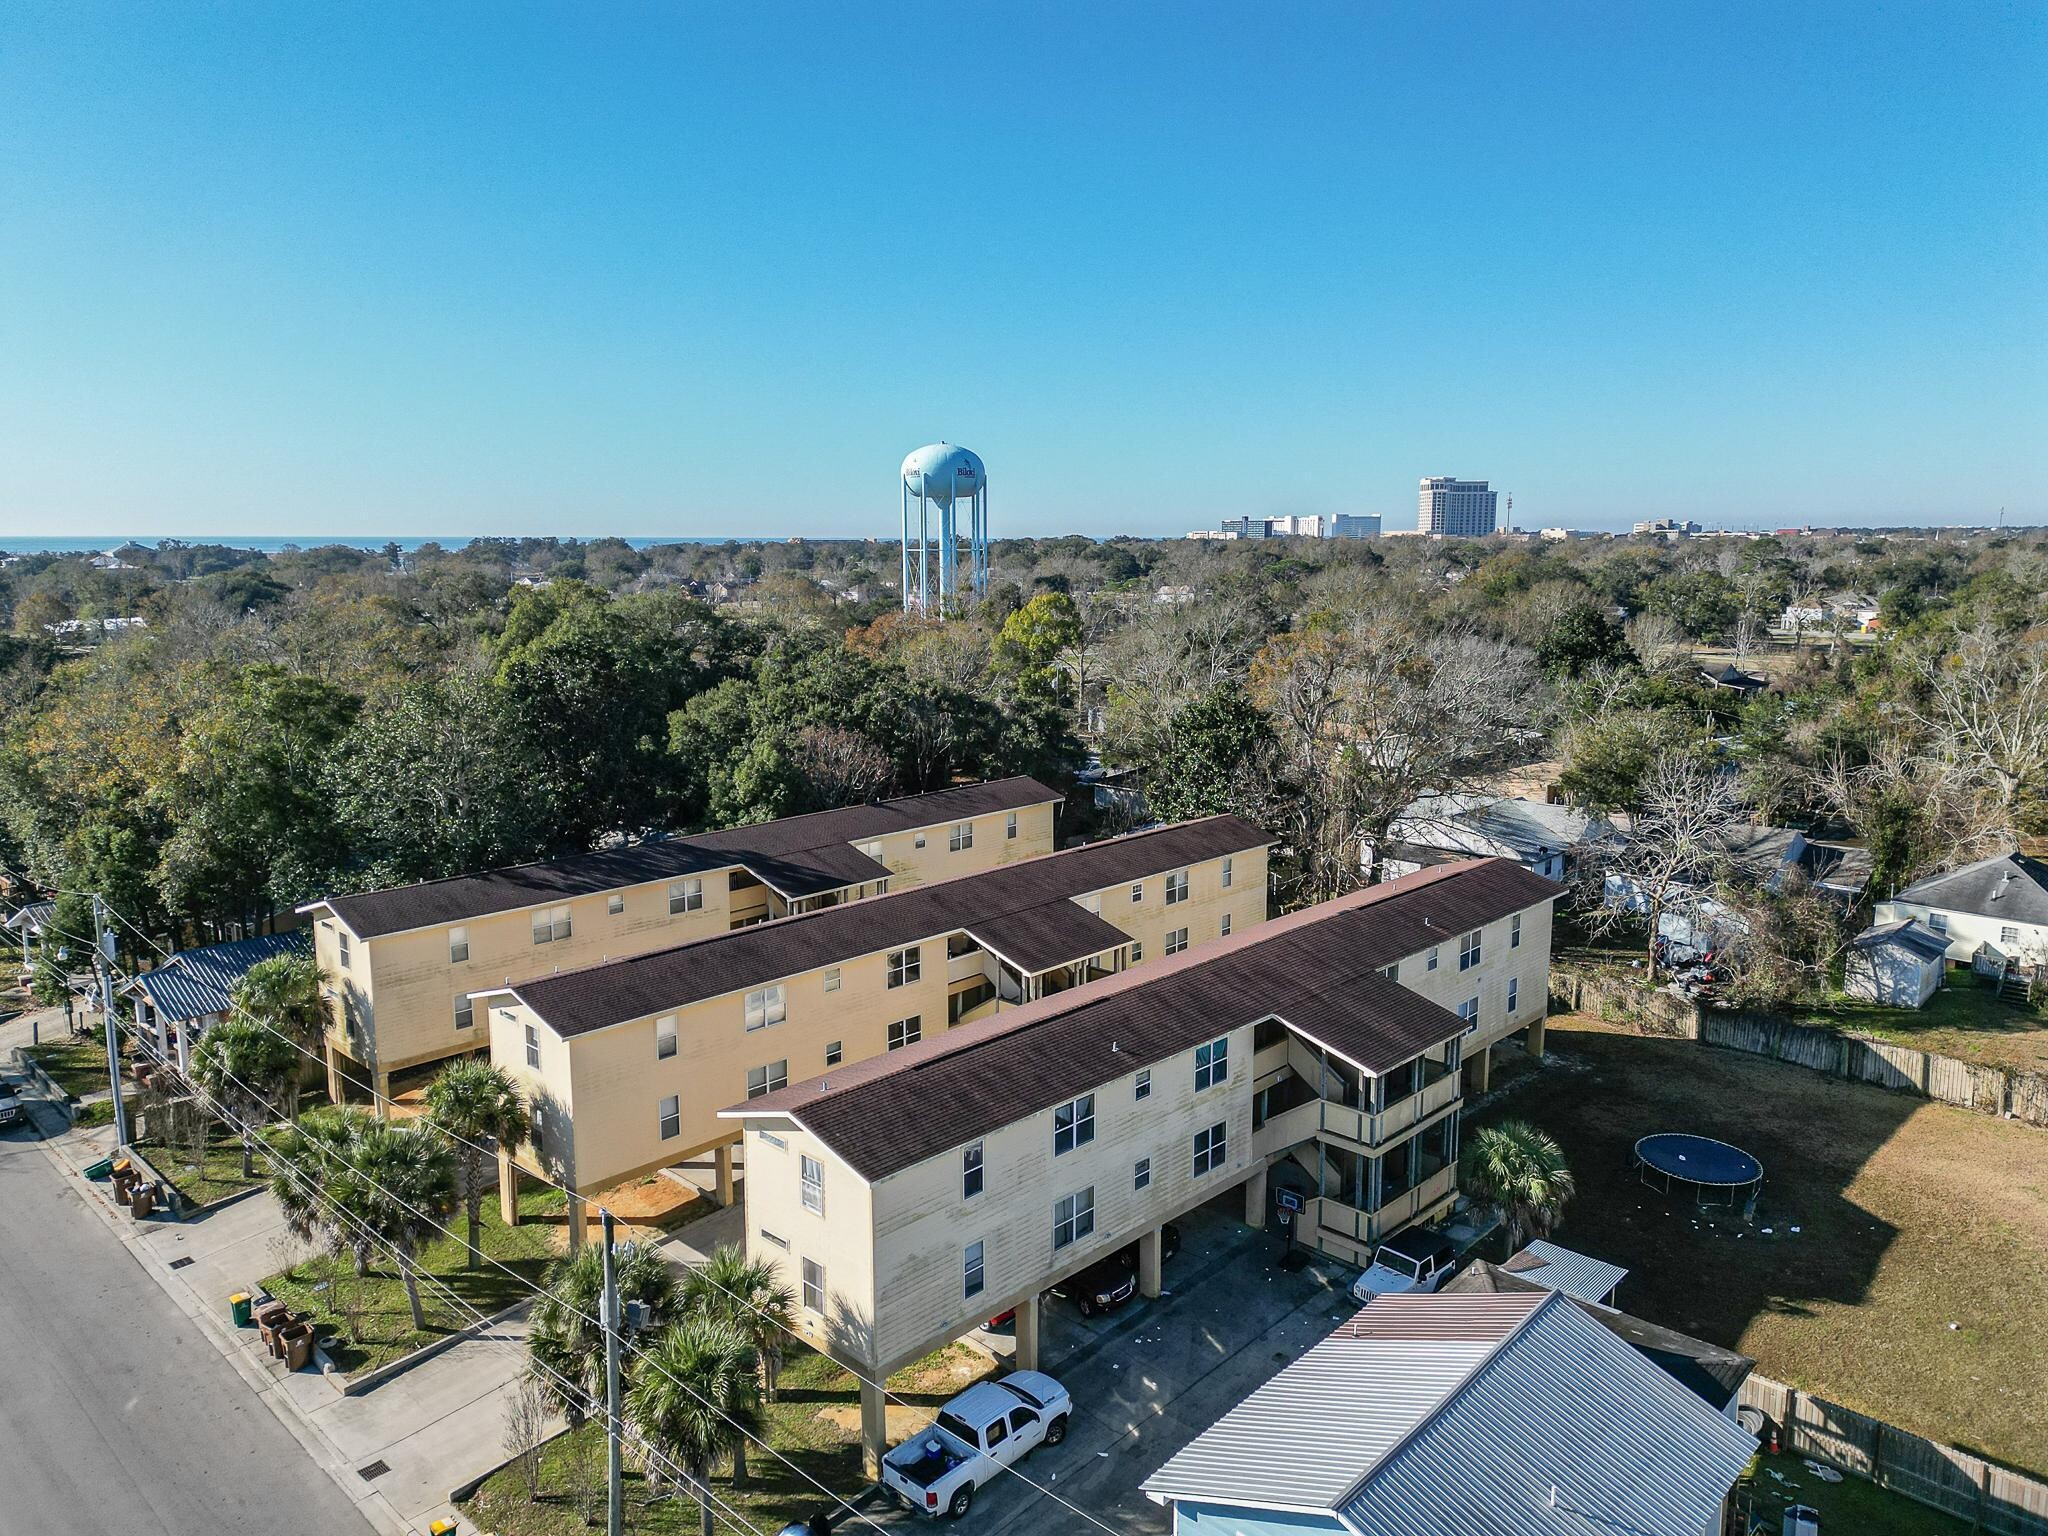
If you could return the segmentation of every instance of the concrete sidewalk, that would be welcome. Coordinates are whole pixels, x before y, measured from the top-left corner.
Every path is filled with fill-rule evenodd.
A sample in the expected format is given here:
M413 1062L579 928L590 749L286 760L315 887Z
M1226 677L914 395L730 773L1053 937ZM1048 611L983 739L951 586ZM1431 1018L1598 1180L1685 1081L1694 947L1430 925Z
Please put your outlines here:
M66 1130L60 1109L37 1099L31 1104L46 1154L144 1269L149 1272L373 1524L394 1536L415 1536L437 1518L456 1519L447 1493L502 1463L505 1408L524 1369L525 1313L516 1313L357 1397L346 1397L335 1379L313 1371L290 1372L266 1354L255 1331L233 1326L226 1297L249 1290L286 1261L289 1239L281 1214L266 1190L181 1223L161 1217L138 1222L112 1205L106 1184L86 1180L81 1170L111 1150L112 1129Z

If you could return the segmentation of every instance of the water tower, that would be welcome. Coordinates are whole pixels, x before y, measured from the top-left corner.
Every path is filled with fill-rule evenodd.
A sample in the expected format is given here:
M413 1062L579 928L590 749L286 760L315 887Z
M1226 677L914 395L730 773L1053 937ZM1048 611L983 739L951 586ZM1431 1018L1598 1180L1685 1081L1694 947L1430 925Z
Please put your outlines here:
M960 507L967 508L970 561L969 600L985 597L989 581L989 546L987 516L987 475L981 459L969 450L941 442L918 449L906 457L901 467L902 497L902 589L904 611L944 617L961 605L956 579L959 560L957 516ZM934 606L931 583L933 555L937 562L938 592ZM932 538L931 513L938 512L937 539ZM916 507L916 534L912 533L912 505ZM916 556L914 584L912 554L914 542Z

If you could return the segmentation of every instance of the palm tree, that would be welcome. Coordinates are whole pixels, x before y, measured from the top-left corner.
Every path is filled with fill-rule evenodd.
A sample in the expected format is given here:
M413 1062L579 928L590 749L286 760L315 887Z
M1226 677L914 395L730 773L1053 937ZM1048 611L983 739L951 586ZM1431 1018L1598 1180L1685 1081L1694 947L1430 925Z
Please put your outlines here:
M293 1236L306 1243L317 1243L332 1253L352 1255L358 1276L366 1271L370 1249L357 1230L339 1218L332 1200L325 1197L327 1186L346 1161L349 1148L360 1128L372 1118L360 1109L345 1107L313 1110L293 1124L274 1130L265 1140L273 1171L269 1187Z
M1561 1146L1553 1137L1525 1121L1515 1120L1477 1130L1462 1151L1459 1173L1460 1186L1469 1194L1493 1204L1502 1215L1512 1252L1519 1250L1528 1235L1548 1235L1555 1226L1563 1207L1576 1193L1575 1177L1566 1162Z
M229 1018L212 1024L203 1034L192 1058L192 1075L242 1128L276 1118L287 1098L295 1104L295 1054L289 1044L267 1029L242 1018ZM253 1178L253 1139L248 1129L241 1129L242 1175Z
M329 1185L329 1193L371 1240L394 1250L416 1330L424 1331L427 1325L418 1290L415 1255L459 1204L454 1159L443 1138L429 1127L415 1123L392 1124L365 1117L346 1146L344 1159Z
M529 1369L555 1406L572 1425L582 1423L603 1393L604 1358L603 1337L598 1321L602 1291L602 1251L594 1245L551 1263L544 1276L544 1293L533 1307L528 1333ZM639 1302L648 1308L651 1327L665 1324L678 1309L675 1273L652 1246L629 1241L614 1248L614 1266L621 1302Z
M704 1315L687 1314L656 1336L635 1364L624 1407L628 1423L654 1455L682 1468L695 1486L700 1505L703 1536L713 1536L713 1508L709 1482L713 1467L730 1456L735 1487L745 1485L745 1438L759 1433L762 1424L758 1355L744 1334L730 1323ZM656 1469L650 1460L649 1482L658 1482Z
M453 1136L468 1224L468 1268L477 1269L483 1264L480 1246L481 1212L488 1182L486 1142L494 1143L508 1154L516 1150L527 1132L527 1108L509 1077L484 1057L470 1057L453 1062L439 1073L426 1090L429 1121Z
M726 1244L715 1249L704 1264L685 1270L680 1286L683 1311L726 1320L745 1333L761 1359L767 1398L773 1399L784 1356L784 1341L792 1326L795 1297L792 1289L780 1282L775 1268L769 1263L749 1260L738 1245Z
M235 982L229 995L236 1010L279 1030L310 1054L318 1055L326 1018L321 992L323 984L317 962L311 952L279 954L256 963Z

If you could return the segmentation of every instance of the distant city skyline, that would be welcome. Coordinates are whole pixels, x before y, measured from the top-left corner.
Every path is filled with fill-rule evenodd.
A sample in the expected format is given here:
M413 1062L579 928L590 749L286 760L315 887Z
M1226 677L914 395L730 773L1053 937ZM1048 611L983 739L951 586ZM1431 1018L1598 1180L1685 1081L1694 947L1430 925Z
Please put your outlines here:
M892 537L902 455L937 438L971 446L988 464L992 535L1176 535L1235 516L1369 514L1412 527L1418 478L1449 473L1492 482L1517 527L1621 528L1660 516L1741 527L2048 522L2048 9L2012 5L1528 4L1247 11L1219 3L846 10L434 7L212 8L30 2L6 23L0 82L13 153L0 168L0 535L332 537L397 526L472 535Z

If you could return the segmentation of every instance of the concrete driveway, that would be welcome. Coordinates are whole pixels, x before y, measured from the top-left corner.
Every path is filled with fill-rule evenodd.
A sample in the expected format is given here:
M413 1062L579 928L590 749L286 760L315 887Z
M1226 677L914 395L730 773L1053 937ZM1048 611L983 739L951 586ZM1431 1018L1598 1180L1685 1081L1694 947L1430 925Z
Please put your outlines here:
M1142 1480L1204 1428L1355 1312L1344 1291L1356 1271L1320 1258L1292 1271L1281 1268L1279 1241L1241 1226L1242 1193L1235 1191L1180 1219L1183 1249L1165 1268L1160 1299L1135 1299L1112 1314L1085 1320L1063 1299L1046 1299L1042 1365L1068 1388L1077 1406L1065 1443L1033 1452L1019 1470L1044 1492L1006 1476L978 1494L974 1508L955 1528L965 1536L1088 1536L1106 1526L1117 1532L1167 1533L1171 1519L1139 1491ZM884 1526L913 1529L926 1522L898 1506L873 1505L866 1512Z

